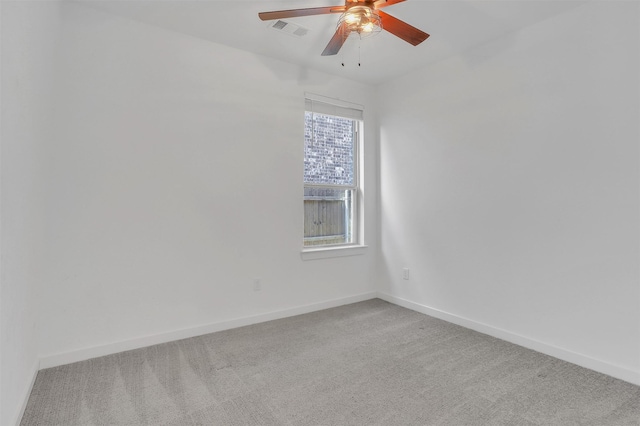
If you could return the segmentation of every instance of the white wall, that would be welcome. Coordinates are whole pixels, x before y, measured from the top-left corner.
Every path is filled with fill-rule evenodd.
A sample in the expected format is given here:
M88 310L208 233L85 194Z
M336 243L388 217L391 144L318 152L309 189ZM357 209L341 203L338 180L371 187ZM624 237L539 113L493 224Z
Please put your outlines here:
M395 80L380 88L381 227L382 270L379 288L391 298L454 320L512 338L640 384L639 169L639 4L634 2L593 2L431 67ZM412 270L409 282L400 277L403 266Z
M37 368L37 313L36 300L42 251L42 238L44 227L42 164L45 160L43 150L50 142L50 111L51 75L58 20L57 4L49 2L23 2L1 1L1 143L1 222L0 351L0 425L11 425L18 419Z
M376 255L376 117L370 87L75 5L63 7L62 31L56 78L55 141L46 148L46 282L41 288L38 307L41 311L40 354L51 363L74 360L64 354L119 342L368 293L375 291L374 267ZM301 260L303 121L305 91L365 105L367 119L365 150L365 203L367 250L366 255L308 261ZM252 292L253 277L262 279L262 292Z

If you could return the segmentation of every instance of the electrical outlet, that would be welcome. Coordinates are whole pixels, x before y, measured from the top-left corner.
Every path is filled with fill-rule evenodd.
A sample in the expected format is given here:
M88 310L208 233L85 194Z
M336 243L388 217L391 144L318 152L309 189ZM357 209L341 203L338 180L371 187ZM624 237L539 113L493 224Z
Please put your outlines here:
M409 268L403 268L402 273L402 278L405 280L409 280L410 278L410 272Z
M261 291L261 280L258 278L257 278L253 280L253 291Z

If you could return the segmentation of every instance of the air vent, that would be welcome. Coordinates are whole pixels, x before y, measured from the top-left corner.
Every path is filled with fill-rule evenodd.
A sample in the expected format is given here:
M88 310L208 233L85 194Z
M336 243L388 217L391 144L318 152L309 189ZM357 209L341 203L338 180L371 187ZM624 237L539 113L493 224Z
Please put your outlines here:
M285 33L292 36L299 37L305 36L310 30L299 25L288 22L281 20L277 20L275 23L269 24L269 27L280 32Z
M283 30L284 28L287 24L287 22L280 20L277 21L277 22L273 24L273 27L274 29Z

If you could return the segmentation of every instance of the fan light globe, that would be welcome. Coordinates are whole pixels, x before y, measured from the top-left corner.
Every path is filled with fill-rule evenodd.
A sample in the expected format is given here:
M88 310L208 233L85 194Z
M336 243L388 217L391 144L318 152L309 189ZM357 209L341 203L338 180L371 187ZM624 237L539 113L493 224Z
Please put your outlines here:
M342 14L338 23L339 29L343 24L349 33L354 32L358 33L362 37L374 35L378 33L382 30L380 17L373 9L367 6L354 6L349 8L346 12Z

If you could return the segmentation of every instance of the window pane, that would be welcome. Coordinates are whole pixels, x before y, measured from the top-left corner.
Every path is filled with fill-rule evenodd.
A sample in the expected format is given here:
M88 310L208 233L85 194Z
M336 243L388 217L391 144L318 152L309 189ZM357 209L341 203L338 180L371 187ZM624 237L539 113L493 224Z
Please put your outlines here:
M354 185L354 120L316 113L305 112L304 183L336 185Z
M306 187L304 197L304 246L310 246L353 243L352 221L353 211L354 190L350 189L310 188Z

